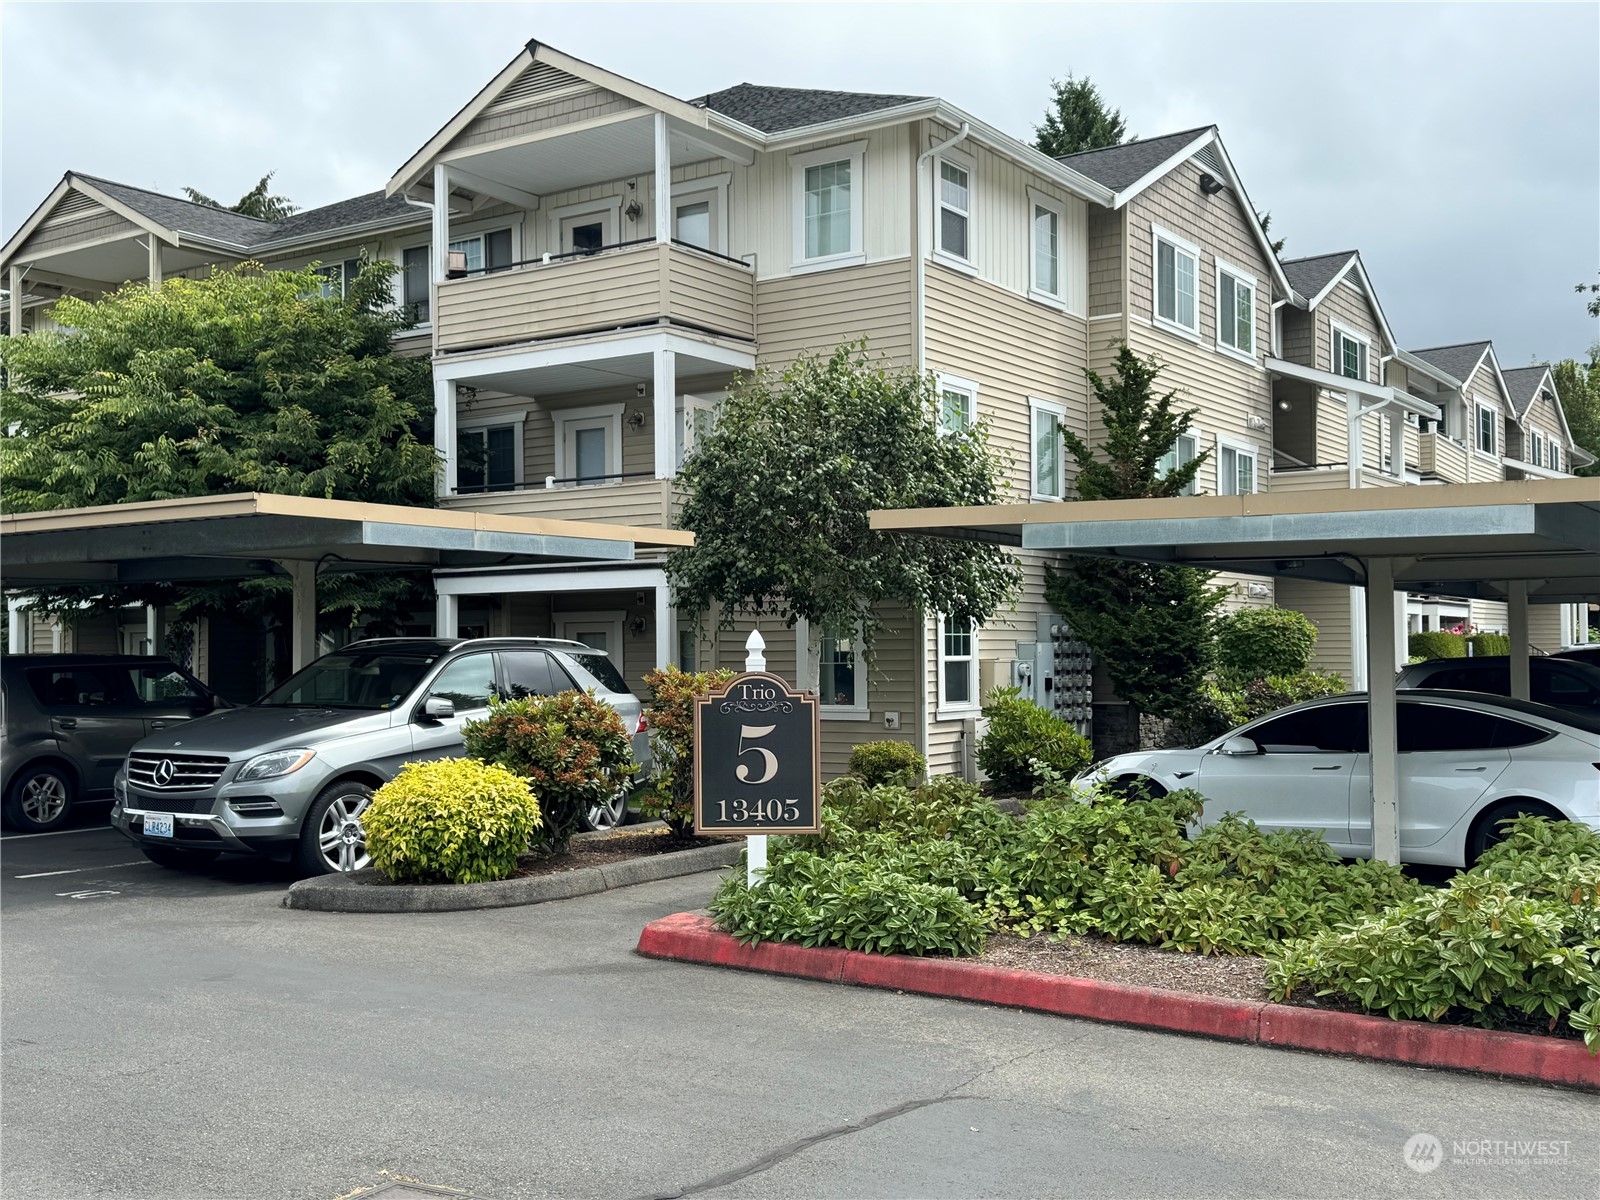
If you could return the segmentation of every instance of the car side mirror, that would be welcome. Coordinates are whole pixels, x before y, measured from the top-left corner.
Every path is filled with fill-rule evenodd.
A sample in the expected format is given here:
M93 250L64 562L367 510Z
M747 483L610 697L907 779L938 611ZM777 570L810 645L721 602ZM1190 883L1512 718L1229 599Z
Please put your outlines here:
M1254 756L1260 754L1260 748L1251 738L1243 736L1235 736L1229 738L1218 747L1217 753L1230 756Z
M422 710L423 718L431 720L440 720L452 718L456 715L453 701L447 698L438 696L430 696L425 699Z

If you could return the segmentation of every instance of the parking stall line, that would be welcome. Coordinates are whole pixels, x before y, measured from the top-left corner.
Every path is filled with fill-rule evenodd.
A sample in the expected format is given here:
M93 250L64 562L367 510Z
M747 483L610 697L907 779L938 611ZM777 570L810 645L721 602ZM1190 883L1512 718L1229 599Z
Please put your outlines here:
M35 838L61 836L90 832L105 832L111 828L107 826L89 826L82 828L31 834L17 834L0 837L0 843Z
M146 858L122 863L108 864L92 867L60 870L18 875L12 877L19 880L107 870L125 866L138 865L153 865Z

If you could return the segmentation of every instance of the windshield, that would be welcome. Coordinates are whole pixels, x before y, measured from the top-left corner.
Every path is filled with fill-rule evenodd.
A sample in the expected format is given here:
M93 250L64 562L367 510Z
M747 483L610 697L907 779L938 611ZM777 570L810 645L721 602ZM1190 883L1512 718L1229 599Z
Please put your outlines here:
M630 690L612 661L606 654L590 651L564 651L570 658L596 678L608 691L620 694L631 694Z
M374 649L331 653L311 664L256 702L260 706L322 707L383 710L392 708L414 691L439 655Z

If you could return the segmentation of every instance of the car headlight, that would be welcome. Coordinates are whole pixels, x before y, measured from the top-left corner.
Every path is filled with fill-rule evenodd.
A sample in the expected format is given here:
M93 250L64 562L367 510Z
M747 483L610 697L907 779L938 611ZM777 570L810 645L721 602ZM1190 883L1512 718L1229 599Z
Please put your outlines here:
M237 777L239 781L256 780L284 776L300 769L314 758L315 751L304 748L293 748L261 754L247 761Z

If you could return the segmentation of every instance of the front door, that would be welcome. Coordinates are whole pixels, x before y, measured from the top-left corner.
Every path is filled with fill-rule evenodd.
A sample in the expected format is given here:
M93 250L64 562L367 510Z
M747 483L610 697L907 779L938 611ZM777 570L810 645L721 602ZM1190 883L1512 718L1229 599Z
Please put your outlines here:
M1193 785L1208 798L1201 824L1214 824L1225 812L1239 811L1268 833L1301 828L1323 836L1338 853L1348 853L1351 780L1366 743L1366 711L1362 704L1350 703L1293 712L1264 722L1242 732L1260 748L1258 754L1239 756L1211 753L1203 756Z
M612 214L607 211L566 217L560 220L561 240L561 253L594 253L606 246L614 245L616 241Z
M464 655L447 664L427 687L413 717L412 728L412 759L419 760L457 756L461 754L463 742L462 727L466 722L485 718L491 697L496 691L494 656L488 652ZM454 715L446 718L426 718L421 715L424 700L433 697L449 699L455 707Z
M589 613L585 614L556 614L554 620L557 638L579 642L608 654L620 669L623 650L623 613Z

